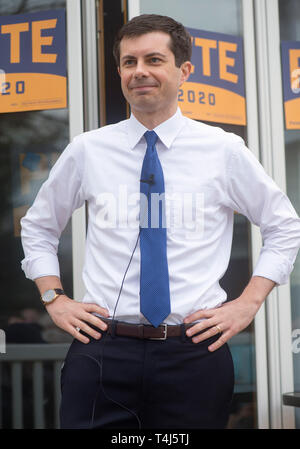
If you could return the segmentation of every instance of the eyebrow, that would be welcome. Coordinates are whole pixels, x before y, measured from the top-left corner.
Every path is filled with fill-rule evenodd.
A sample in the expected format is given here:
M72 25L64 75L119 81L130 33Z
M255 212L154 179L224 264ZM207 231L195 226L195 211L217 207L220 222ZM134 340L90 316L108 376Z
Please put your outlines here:
M149 53L145 55L146 59L148 57L156 56L159 56L165 59L166 59L166 55L163 54L159 52L151 52L153 53ZM128 55L130 54L124 56L121 58L121 62L122 61L126 59L136 59L136 57L132 55Z

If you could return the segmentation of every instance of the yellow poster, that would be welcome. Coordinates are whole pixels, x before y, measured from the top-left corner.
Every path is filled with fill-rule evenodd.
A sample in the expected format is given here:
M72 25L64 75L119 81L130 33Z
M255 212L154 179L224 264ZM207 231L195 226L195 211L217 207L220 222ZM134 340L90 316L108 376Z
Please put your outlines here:
M282 71L283 87L284 105L285 117L285 125L286 129L300 129L300 41L283 41L281 44Z
M246 111L244 77L243 52L243 42L241 37L187 28L192 37L193 48L191 61L193 65L193 70L187 82L185 82L179 92L178 102L183 114L193 119L199 120L242 125L246 125Z
M28 14L5 16L0 16L0 112L3 113L36 110L63 108L67 106L66 48L65 29L65 10L52 10Z

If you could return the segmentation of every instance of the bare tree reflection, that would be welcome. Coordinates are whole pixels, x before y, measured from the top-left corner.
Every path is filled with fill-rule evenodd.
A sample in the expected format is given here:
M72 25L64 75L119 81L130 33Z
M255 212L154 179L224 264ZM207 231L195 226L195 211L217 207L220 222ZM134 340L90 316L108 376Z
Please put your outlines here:
M24 145L25 141L28 148L40 146L42 152L45 143L60 152L68 139L68 115L67 110L49 110L47 111L34 111L4 114L0 115L0 144L3 149L9 147L17 145Z
M28 12L40 11L45 10L65 7L65 0L1 0L0 5L0 15L17 14Z

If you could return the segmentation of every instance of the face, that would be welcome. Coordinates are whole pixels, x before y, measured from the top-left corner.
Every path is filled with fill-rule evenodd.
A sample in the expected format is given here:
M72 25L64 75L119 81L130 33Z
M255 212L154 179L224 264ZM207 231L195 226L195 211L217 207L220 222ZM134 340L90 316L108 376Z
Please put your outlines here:
M152 32L133 38L123 38L120 44L120 65L118 69L121 79L121 85L124 96L130 105L133 113L140 114L140 113L155 114L159 112L169 115L175 112L177 108L178 89L181 85L188 77L190 72L191 66L190 62L185 62L180 68L175 66L175 57L169 47L170 37L168 34L161 32Z

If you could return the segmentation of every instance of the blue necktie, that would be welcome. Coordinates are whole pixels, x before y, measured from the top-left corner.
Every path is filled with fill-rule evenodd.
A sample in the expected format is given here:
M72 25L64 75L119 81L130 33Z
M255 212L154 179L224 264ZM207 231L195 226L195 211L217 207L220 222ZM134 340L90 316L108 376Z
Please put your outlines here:
M141 195L140 218L140 245L141 259L140 282L140 306L141 312L153 326L157 327L171 312L170 304L169 277L167 259L166 231L164 214L166 210L162 206L163 201L159 195L165 192L163 171L160 163L155 145L158 137L154 131L147 131L144 135L147 142L147 147L141 173L140 192L145 195ZM156 199L152 204L152 211L151 208L151 197L154 192Z

